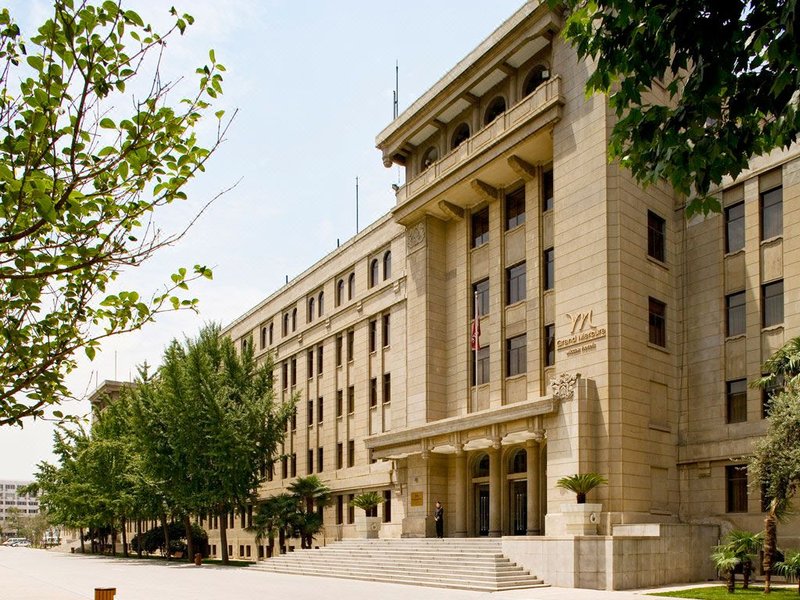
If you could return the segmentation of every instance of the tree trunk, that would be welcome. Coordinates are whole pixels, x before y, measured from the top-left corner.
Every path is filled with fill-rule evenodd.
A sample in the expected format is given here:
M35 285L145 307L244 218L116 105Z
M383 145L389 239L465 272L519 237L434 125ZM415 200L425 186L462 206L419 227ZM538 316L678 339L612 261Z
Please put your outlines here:
M227 510L224 509L219 511L220 521L220 533L221 555L221 560L222 564L227 565L229 564L229 560L227 540L227 536L228 514Z
M111 530L111 555L114 556L116 555L116 550L117 530L113 520L112 519Z
M127 525L128 523L125 517L121 517L122 547L123 545L123 555L126 559L129 557L127 537Z
M735 593L735 570L733 569L728 570L727 589L728 593Z
M81 553L85 555L85 547L84 534L83 527L79 528L80 537Z
M274 554L274 544L275 542L274 533L271 529L268 536L268 549L266 558L271 558Z
M187 542L187 559L189 563L193 562L194 558L194 548L192 536L192 527L191 518L188 513L184 517L184 525L186 530Z
M279 553L286 553L285 534L285 527L281 526L279 529Z
M166 514L162 513L161 517L163 534L164 534L164 551L166 555L168 561L171 560L170 543L169 533Z
M142 558L142 524L141 519L137 519L136 525L137 529L137 554L138 558Z
M764 587L764 593L768 595L771 591L771 574L773 563L774 553L776 546L776 518L772 506L765 520L765 533L763 547L764 556L762 566L765 578Z
M743 580L742 589L749 589L749 584L752 568L752 564L749 559L742 562Z

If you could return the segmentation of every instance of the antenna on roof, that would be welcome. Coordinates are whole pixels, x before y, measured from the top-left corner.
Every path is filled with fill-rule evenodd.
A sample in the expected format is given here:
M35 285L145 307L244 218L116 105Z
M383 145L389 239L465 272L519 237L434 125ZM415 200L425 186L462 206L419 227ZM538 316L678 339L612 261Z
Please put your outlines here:
M399 115L399 61L396 61L395 78L395 89L393 93L393 118L397 119Z
M359 179L360 178L356 177L355 182L355 190L356 212L356 235L359 231Z

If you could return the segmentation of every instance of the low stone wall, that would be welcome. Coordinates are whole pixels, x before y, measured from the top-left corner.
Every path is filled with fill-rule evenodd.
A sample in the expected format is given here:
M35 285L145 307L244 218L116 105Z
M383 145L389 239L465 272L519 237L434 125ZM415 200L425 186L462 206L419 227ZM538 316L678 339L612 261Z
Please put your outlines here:
M613 590L632 589L713 579L717 575L709 557L712 547L718 543L719 527L712 525L669 524L615 525L611 536L527 537L503 537L503 554L554 586Z

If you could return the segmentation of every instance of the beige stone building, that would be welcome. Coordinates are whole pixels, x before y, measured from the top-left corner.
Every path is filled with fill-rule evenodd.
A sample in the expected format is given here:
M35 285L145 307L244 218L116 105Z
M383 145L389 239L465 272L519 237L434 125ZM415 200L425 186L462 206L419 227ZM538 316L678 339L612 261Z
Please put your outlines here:
M240 344L253 344L257 356L274 355L278 395L299 395L298 413L287 429L282 458L262 484L263 496L279 493L296 477L317 473L334 492L334 503L324 510L325 530L316 543L357 536L350 498L365 490L383 493L381 537L433 536L433 505L438 498L446 508L446 536L504 536L505 552L553 584L617 589L713 575L706 557L720 534L735 526L759 530L763 519L760 494L747 486L746 460L753 440L765 432L763 393L748 387L769 355L800 330L799 277L800 232L800 159L796 148L753 161L751 170L721 189L724 213L687 222L681 200L666 187L639 188L627 172L607 160L607 141L614 117L603 96L585 97L584 85L590 69L560 37L561 18L536 1L528 2L376 136L385 166L402 165L406 176L393 210L232 323L225 332ZM554 485L561 476L599 472L610 482L590 494L586 515L572 514L574 498ZM227 534L234 556L260 555L242 515ZM474 313L480 316L480 350L470 347ZM798 527L782 526L783 543L799 543ZM209 531L214 552L216 530Z

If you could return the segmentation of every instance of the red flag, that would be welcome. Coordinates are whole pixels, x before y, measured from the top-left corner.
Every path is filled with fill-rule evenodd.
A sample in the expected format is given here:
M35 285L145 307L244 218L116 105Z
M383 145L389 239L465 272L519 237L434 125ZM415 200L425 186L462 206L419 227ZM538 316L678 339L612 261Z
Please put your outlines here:
M476 308L476 313L472 323L471 334L471 349L476 351L481 348L480 343L480 337L481 333L480 324L480 317Z

